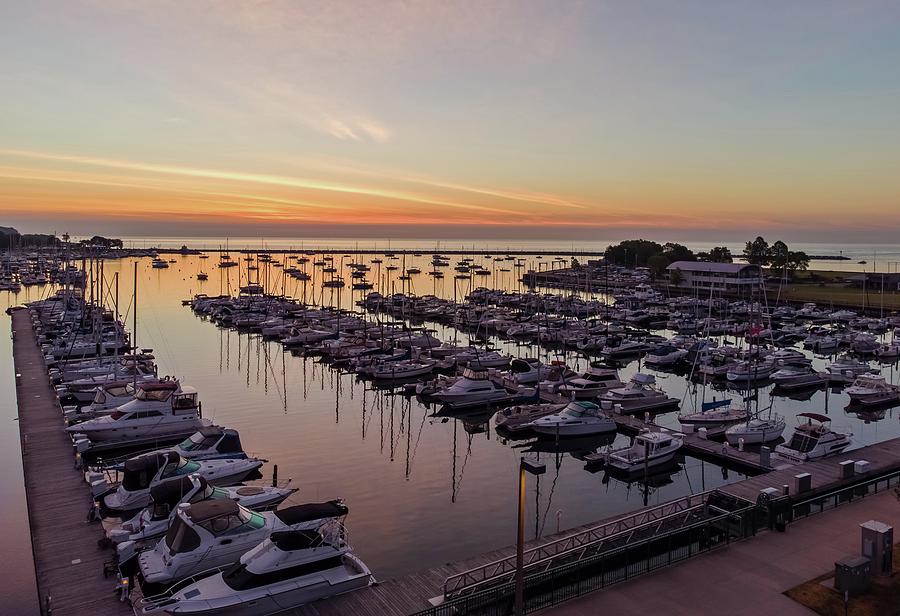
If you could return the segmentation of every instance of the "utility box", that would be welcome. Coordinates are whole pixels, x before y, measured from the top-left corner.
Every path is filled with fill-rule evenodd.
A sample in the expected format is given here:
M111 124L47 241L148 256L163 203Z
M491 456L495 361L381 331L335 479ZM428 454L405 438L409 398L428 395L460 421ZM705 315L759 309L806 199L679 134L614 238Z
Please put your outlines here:
M871 576L871 561L864 557L853 556L843 558L835 562L835 577L834 586L835 590L842 594L846 593L852 596L858 595L867 591L870 584Z
M847 460L839 463L840 471L840 475L841 479L850 479L854 477L854 473L855 469L854 466L855 462L852 460Z
M876 576L890 576L892 572L893 542L893 530L892 526L873 520L861 524L862 556L871 560L872 574Z
M863 460L859 460L855 462L854 467L855 473L858 475L862 475L868 473L870 469L870 462Z
M811 485L812 475L809 473L801 473L794 476L794 494L801 494L811 490Z
M766 468L770 468L771 464L771 449L766 446L760 446L760 465Z

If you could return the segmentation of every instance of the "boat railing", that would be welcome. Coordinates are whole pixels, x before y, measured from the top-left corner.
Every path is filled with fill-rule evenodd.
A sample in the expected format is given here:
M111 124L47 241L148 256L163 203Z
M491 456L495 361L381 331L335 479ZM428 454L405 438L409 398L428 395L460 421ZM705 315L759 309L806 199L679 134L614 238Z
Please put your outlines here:
M202 579L206 578L221 572L232 566L231 562L230 564L204 570L177 582L162 592L155 595L143 597L140 602L143 607L151 607L166 602L179 591Z
M707 504L708 497L716 491L707 491L641 510L635 513L546 542L524 551L524 567L529 574L546 570L563 562L573 562L598 553L608 547L627 545L640 532L640 538L666 527L683 525ZM449 577L444 581L444 597L449 598L478 591L488 586L499 584L510 580L516 571L516 554L485 564Z

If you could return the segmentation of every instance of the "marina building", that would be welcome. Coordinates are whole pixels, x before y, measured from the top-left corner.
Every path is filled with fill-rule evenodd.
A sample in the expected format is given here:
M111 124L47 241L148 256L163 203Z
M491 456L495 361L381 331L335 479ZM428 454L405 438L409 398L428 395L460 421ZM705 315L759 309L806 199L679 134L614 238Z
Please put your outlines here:
M737 263L724 263L681 261L676 261L668 266L667 271L668 278L672 283L674 270L678 270L680 274L677 286L684 289L711 290L740 293L747 293L760 287L763 282L762 270L758 265Z

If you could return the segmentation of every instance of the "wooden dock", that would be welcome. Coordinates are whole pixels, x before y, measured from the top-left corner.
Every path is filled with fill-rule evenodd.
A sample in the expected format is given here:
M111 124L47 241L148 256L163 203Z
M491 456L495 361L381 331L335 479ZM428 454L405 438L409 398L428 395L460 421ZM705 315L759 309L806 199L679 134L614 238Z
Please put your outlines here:
M44 615L49 604L55 616L77 615L114 616L133 614L130 604L120 602L113 592L115 579L103 577L103 566L113 555L109 549L99 549L97 541L103 537L99 523L88 523L87 516L92 504L90 490L79 470L75 469L72 444L64 431L61 410L54 391L50 386L42 353L35 341L30 313L26 310L17 310L12 315L14 365L17 376L16 390L18 405L19 428L21 433L25 487L38 589Z
M792 496L801 499L822 494L854 484L867 477L871 477L900 470L900 438L896 438L824 459L799 464L782 466L766 474L751 478L721 487L720 491L755 502L761 490L768 488L776 488L781 491L784 485L788 485ZM870 465L867 473L843 480L840 463L849 460L857 461L866 460ZM794 493L794 477L802 473L811 473L811 490L803 493Z

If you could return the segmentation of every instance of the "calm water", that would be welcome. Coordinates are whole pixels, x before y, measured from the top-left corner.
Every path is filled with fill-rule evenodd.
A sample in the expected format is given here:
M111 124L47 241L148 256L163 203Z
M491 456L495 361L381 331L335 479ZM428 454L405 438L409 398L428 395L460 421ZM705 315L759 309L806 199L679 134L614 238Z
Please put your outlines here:
M138 345L153 348L162 374L174 375L199 389L205 416L239 430L246 450L266 458L266 481L276 463L281 481L291 477L300 490L297 502L343 497L350 507L349 530L359 554L382 579L514 544L517 463L523 450L536 448L530 441L508 443L481 425L487 417L463 419L432 417L434 409L341 374L313 359L284 354L280 345L220 328L197 317L179 301L199 292L217 294L247 281L246 268L217 269L217 258L176 257L168 270L151 269L149 259L139 260ZM740 475L688 457L670 473L652 479L651 485L629 484L584 470L584 463L572 455L601 446L599 441L574 441L555 449L551 443L536 447L547 464L547 474L528 480L529 538L586 523L741 479ZM818 392L806 401L775 399L775 411L789 416L801 411L828 411L837 427L851 427L856 447L900 435L900 424L890 410L867 421L842 411L848 400L843 394ZM349 307L366 292L322 290L319 284L284 280L277 268L261 268L250 279L268 280L272 289L319 303ZM413 278L413 291L462 298L474 283L454 280L451 268L442 282L427 277L429 257L407 258L406 267L417 265L424 273ZM133 260L104 264L108 280L120 272L119 309L130 325L133 313L131 284ZM516 271L501 272L513 262L495 264L480 258L494 272L490 277L476 277L474 285L518 288ZM671 395L692 406L691 387L681 376L658 374L659 383ZM401 290L400 271L387 271L388 258L379 272L373 264L370 279L386 290ZM4 473L4 495L15 489L3 506L21 505L21 475ZM496 341L499 347L516 355L548 357L545 350ZM27 288L9 302L18 304L50 292ZM438 326L438 336L467 343L467 336ZM571 366L585 367L586 361L572 353L563 356ZM674 412L658 418L663 425L677 425ZM639 369L636 361L621 371L625 379ZM10 468L20 468L15 456L4 446ZM17 438L17 428L11 421L3 438ZM196 273L202 268L210 274L208 282L197 282ZM896 383L896 371L887 366L886 373ZM761 405L768 405L767 394L761 393Z

